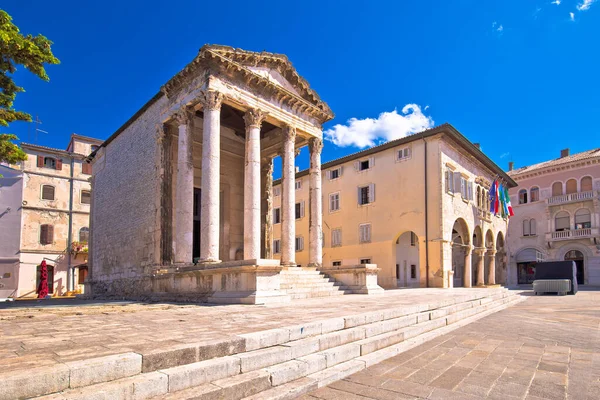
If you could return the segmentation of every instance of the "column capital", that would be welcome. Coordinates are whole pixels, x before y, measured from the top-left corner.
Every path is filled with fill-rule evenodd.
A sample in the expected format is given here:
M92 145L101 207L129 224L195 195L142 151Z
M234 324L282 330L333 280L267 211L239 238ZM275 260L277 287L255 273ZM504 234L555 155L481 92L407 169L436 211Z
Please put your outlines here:
M467 255L471 254L474 248L470 245L462 245L461 247L464 249L465 253L465 255Z
M488 249L486 253L487 256L491 257L495 257L497 253L497 251L493 249Z
M323 147L323 142L321 138L314 137L310 139L309 140L309 149L311 154L315 154L315 153L320 155L322 151Z
M222 103L224 97L223 94L215 90L206 89L202 91L200 97L200 101L204 108L210 110L220 110Z
M174 113L173 116L179 126L183 125L187 125L192 121L194 114L193 110L186 106L181 108Z
M484 255L484 253L488 250L484 247L475 247L472 251L479 255Z
M251 128L256 128L260 129L261 125L265 118L267 114L259 109L255 108L249 108L244 115L244 119L247 130Z
M284 139L289 140L293 142L295 142L296 134L296 127L295 127L291 125L285 125L282 129Z

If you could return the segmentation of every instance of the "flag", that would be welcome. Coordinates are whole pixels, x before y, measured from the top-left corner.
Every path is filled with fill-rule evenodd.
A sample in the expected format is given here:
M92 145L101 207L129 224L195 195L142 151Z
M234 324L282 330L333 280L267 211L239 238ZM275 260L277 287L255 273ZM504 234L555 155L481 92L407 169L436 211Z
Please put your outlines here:
M489 193L490 205L490 210L488 210L492 213L494 213L495 203L495 194L496 190L495 189L496 181L494 181L491 186L490 189Z
M498 182L496 180L495 185L495 194L494 211L494 215L498 215L498 214L500 210L500 203L499 205L500 199L500 187Z
M510 199L507 186L506 188L505 186L505 195L507 203L507 207L509 216L510 217L514 216L514 213Z

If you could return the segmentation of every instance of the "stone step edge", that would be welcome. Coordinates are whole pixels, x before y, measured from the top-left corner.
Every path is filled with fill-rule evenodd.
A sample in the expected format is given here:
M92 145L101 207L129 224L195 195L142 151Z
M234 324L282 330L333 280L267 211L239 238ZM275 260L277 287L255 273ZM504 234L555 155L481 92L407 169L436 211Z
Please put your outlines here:
M202 343L191 346L187 344L165 350L161 349L146 354L126 353L77 361L48 367L39 367L45 370L33 375L29 370L27 376L14 380L12 387L25 386L31 390L31 397L56 392L67 389L99 383L176 366L190 364L201 361L275 346L309 337L318 336L320 329L321 334L329 333L397 318L395 315L409 316L415 314L428 314L430 319L433 312L444 307L439 306L450 301L446 300L438 304L412 306L411 312L406 313L407 306L396 308L359 314L352 316L325 320L312 323L240 335L229 339ZM69 364L76 364L79 375L89 374L89 378L83 378L75 386L71 386ZM487 296L478 295L468 299L460 298L451 300L452 305L468 303L473 307L477 302L486 301ZM120 366L111 359L125 357L124 365ZM266 339L257 341L253 336L258 335L262 336L267 333ZM495 294L504 297L511 292L503 291ZM54 377L50 379L37 379L41 376L47 377L50 372ZM421 309L427 310L419 313L413 311ZM22 382L31 382L24 386ZM36 385L37 380L42 383ZM11 387L10 383L5 388Z
M364 367L368 361L360 359L365 355L347 360L342 358L341 362L334 362L330 367L324 352L320 352L312 355L324 357L316 371L308 371L307 362L302 360L290 360L264 368L241 373L239 367L240 360L234 356L204 361L213 366L205 365L205 371L212 371L213 376L198 385L182 387L180 382L176 384L178 378L167 370L150 372L109 382L98 383L87 387L69 389L64 392L42 397L40 399L49 400L69 398L73 398L72 394L81 394L85 397L85 393L107 393L110 398L117 398L117 393L130 392L136 392L136 398L149 398L166 393L175 394L202 386L210 387L212 391L223 389L223 382L227 385L228 380L245 382L247 377L252 377L256 374L263 377L267 374L270 386L278 386L292 382L304 377L304 373L313 372L308 378L317 380L317 387L323 386L358 371L356 360L360 361ZM466 317L464 321L477 319L503 308L515 302L503 302L504 298L478 307L490 309L479 312L472 317ZM436 332L448 327L434 327L416 335L413 339L407 339L409 342L426 335L432 331ZM230 370L219 373L218 364L224 362L229 365ZM463 325L462 320L449 326L457 328ZM401 330L414 329L419 325L412 325ZM303 368L289 368L290 364L305 367ZM294 381L289 381L290 370L293 375ZM332 349L347 347L349 345L342 345ZM399 345L383 348L385 350L399 346ZM495 307L489 308L497 302L501 303ZM422 343L426 340L419 340L415 345ZM379 350L370 354L378 354L383 350ZM372 336L372 340L376 338L383 335ZM392 352L391 357L398 352ZM165 378L167 383L165 392ZM311 382L310 387L315 387ZM317 379L321 376L325 377Z

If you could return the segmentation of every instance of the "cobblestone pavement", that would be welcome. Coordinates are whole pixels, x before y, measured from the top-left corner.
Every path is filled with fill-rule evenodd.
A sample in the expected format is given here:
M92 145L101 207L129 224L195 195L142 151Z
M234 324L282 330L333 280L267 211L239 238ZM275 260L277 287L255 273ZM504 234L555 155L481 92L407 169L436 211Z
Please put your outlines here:
M497 399L501 400L524 399L581 399L600 400L600 291L580 291L576 296L530 296L527 301L486 317L328 386L303 396L301 400L332 399L354 400L367 398L385 400L420 399Z
M159 348L175 347L179 345L224 340L235 335L316 321L406 305L426 304L473 295L475 290L488 291L484 289L466 289L458 288L453 290L441 289L390 290L379 296L349 295L336 297L299 300L283 305L255 306L233 305L158 304L101 302L92 302L80 304L60 302L61 307L39 307L39 302L15 304L0 311L0 358L3 371L19 370L58 363L133 351L143 353Z

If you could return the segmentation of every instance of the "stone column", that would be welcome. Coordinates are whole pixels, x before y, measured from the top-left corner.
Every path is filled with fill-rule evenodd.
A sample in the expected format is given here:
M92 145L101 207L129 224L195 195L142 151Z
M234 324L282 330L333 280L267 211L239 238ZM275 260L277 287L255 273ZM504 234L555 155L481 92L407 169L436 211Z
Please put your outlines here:
M282 197L281 208L282 212L281 231L281 264L285 266L295 266L295 184L295 146L296 128L288 125L283 128L282 165Z
M323 146L322 139L318 138L312 138L309 142L310 155L309 186L309 205L310 209L309 220L309 267L322 268L322 258L323 254L322 239L322 208L321 153Z
M260 128L265 116L263 112L257 109L249 109L244 116L246 128L245 167L244 194L244 260L260 259L260 244L261 232L260 209L261 196L260 157Z
M496 283L496 275L495 271L496 259L496 251L492 249L489 249L486 254L487 255L489 259L488 280L488 285L495 285Z
M477 264L476 271L477 275L476 284L478 286L484 286L485 284L484 258L485 253L486 249L484 248L477 248L473 251L476 253L477 257Z
M177 170L177 179L175 213L175 222L176 226L174 252L174 257L175 263L192 263L193 245L193 200L194 180L193 155L192 151L193 141L193 135L191 127L192 114L190 110L182 109L176 113L175 117L178 125L178 147Z
M469 244L467 247L463 247L465 250L464 260L463 277L463 286L467 288L472 287L472 248Z
M201 201L200 263L214 263L219 262L220 201L220 113L223 95L213 90L205 90L202 95L204 118L203 125L202 158L202 178Z
M262 172L261 181L262 193L261 212L262 228L261 236L263 239L262 257L266 259L273 259L273 254L272 250L273 232L272 222L273 214L272 200L273 192L273 167L274 169L273 157L268 157L262 160L261 174Z

